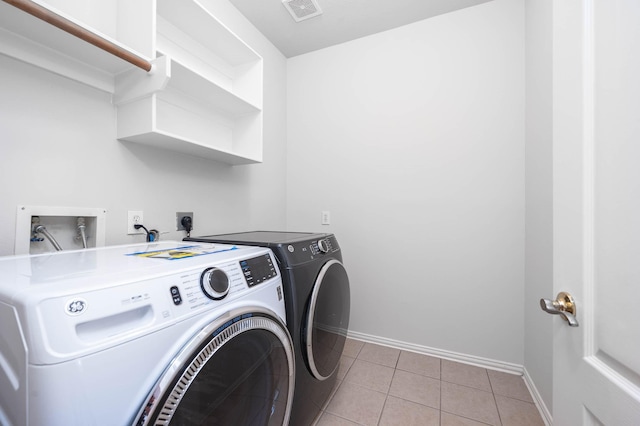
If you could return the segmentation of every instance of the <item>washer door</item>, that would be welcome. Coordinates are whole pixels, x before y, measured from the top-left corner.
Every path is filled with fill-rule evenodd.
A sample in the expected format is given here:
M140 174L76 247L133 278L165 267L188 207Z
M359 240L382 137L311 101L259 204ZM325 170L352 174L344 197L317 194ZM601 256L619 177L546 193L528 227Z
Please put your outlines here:
M294 387L294 359L293 344L284 324L271 312L257 308L250 309L244 308L211 323L189 341L178 354L157 382L142 408L135 423L137 425L283 425L289 420Z
M341 262L334 259L323 265L315 282L309 304L303 336L306 347L307 360L310 370L315 378L319 380L324 380L330 377L338 367L341 355L345 344L348 327L350 311L350 290L348 277L345 269Z

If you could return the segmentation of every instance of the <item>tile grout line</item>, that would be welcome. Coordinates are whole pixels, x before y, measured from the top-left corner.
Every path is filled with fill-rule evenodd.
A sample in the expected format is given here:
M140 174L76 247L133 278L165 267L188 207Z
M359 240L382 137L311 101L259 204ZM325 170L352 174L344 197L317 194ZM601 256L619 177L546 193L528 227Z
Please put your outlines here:
M442 358L439 358L439 363L438 361L439 367L439 372L438 370L439 376L439 396L440 394L439 403L439 420L438 425L442 425L442 395Z
M383 402L381 411L376 423L376 425L378 425L379 426L383 415L384 411L389 395L390 388L393 381L393 379L395 376L395 370L394 368L394 373L392 377L391 383L389 384L389 388L386 393L385 396L384 402Z
M383 413L389 397L390 396L390 392L393 381L396 375L398 365L401 352L400 350L396 359L395 364L393 368L393 374L385 395L385 397L380 414L376 423L379 426L382 419ZM380 365L382 364L378 364L376 365Z
M495 406L498 417L499 424L502 425L503 423L501 418L500 411L498 407L492 382L487 369L485 369L485 373L487 376L488 381L490 386L491 392Z

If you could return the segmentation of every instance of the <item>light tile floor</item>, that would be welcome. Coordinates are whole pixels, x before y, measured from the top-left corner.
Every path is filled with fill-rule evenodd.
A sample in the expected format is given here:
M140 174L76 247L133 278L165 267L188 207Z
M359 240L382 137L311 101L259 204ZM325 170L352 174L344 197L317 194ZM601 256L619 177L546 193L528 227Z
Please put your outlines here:
M428 426L433 425L452 426L495 425L514 426L545 425L521 376L486 369L393 348L348 339L346 344L338 374L338 383L315 426L345 426L364 425L368 426L413 425Z

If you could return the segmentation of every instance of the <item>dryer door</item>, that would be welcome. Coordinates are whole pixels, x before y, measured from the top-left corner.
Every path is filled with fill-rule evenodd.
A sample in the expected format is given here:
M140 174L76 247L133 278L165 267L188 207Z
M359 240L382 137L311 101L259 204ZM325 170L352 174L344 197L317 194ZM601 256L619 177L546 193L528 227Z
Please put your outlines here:
M176 356L160 378L149 395L134 424L143 425L282 425L289 421L294 386L294 357L292 341L285 325L273 314L260 308L244 308L223 316L224 320L214 321L191 339Z
M309 368L316 379L324 380L330 377L338 367L341 355L345 344L348 327L350 311L350 290L348 277L344 266L337 260L333 259L322 267L314 285L307 313L304 336L306 347L307 360Z

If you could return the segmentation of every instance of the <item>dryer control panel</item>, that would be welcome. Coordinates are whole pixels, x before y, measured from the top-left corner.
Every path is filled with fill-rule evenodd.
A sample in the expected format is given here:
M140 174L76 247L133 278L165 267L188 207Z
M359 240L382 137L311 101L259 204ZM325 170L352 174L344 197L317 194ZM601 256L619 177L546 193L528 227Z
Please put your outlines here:
M322 253L328 253L332 252L333 248L332 239L330 238L326 238L315 241L313 241L310 245L311 250L312 254L316 255Z
M326 255L335 254L341 250L336 239L333 235L331 235L317 240L312 240L279 245L276 249L283 252L284 256L280 256L283 262L285 267L290 267L302 264L322 258Z

